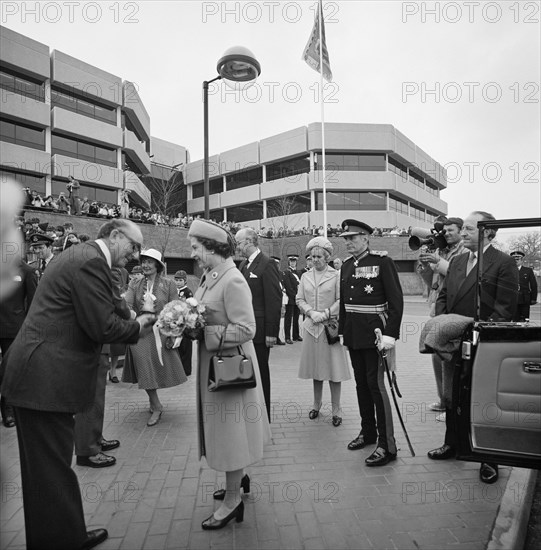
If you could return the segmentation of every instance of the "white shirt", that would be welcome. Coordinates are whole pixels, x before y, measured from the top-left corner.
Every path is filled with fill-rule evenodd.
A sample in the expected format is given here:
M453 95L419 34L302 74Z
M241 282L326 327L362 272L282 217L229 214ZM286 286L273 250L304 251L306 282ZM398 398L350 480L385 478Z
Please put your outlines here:
M107 263L110 269L112 266L112 259L111 254L109 249L103 240L99 239L96 239L95 242L100 248L103 253L104 253Z
M260 252L260 249L256 249L256 251L250 255L250 256L246 265L246 268L248 268Z

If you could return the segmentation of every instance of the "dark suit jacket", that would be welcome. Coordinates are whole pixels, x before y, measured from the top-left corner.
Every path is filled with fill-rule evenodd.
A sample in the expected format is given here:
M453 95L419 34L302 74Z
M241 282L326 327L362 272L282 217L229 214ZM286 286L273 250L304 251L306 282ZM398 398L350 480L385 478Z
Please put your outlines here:
M509 256L489 245L483 256L483 265L481 303L481 320L510 321L514 315L518 296L518 271L515 261ZM475 318L475 311L474 311L477 268L473 268L466 278L466 271L469 255L465 253L454 257L451 261L444 282L443 287L436 301L436 315L448 313L454 313Z
M282 282L289 300L288 299L288 304L296 304L296 296L302 273L292 270L288 267L283 273Z
M19 332L2 363L2 368L5 372L1 392L12 405L36 410L73 413L80 412L94 400L100 351L103 343L120 342L134 343L138 340L139 324L135 321L126 321L119 318L114 311L112 275L104 256L96 243L92 242L71 247L60 255L49 265L40 282L29 312Z
M15 338L23 322L32 302L38 283L38 276L34 269L29 266L25 263L21 262L17 279L17 284L13 293L4 300L0 305L0 338L5 339L10 339Z
M518 303L521 304L531 304L536 302L538 290L536 278L532 269L523 265L519 270L519 281L520 285Z
M276 262L260 252L248 268L246 268L247 260L243 261L239 267L249 285L252 295L252 301L256 324L256 332L253 343L265 343L267 337L277 337L279 332L282 297L282 292L280 286L280 274Z

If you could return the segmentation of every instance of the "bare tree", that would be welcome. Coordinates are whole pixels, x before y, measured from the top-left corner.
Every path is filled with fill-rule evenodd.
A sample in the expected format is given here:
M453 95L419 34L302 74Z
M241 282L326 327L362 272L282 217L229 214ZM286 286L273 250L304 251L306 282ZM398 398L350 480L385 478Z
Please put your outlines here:
M521 234L517 237L509 242L510 251L517 250L521 250L525 255L525 263L530 264L534 264L535 261L541 261L541 231L531 232Z
M156 233L159 249L164 258L171 233L173 226L169 223L181 212L185 213L187 198L182 173L177 169L170 167L153 163L151 174L142 176L142 180L151 192L151 207L156 225L157 231Z

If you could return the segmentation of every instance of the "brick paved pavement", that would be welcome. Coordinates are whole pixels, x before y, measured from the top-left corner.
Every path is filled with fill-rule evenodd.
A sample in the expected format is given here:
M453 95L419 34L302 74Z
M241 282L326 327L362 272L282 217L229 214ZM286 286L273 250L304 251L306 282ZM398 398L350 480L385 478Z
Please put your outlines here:
M364 461L374 448L348 451L346 445L359 432L359 420L353 379L342 384L344 423L337 429L331 425L329 389L325 386L323 412L315 422L306 418L312 406L311 383L296 379L301 343L274 348L270 356L274 405L271 443L267 447L263 461L251 467L252 491L246 498L245 521L216 532L203 531L200 524L215 508L211 493L223 483L224 476L211 470L197 457L194 377L180 387L159 391L166 410L158 426L150 428L145 425L149 417L146 393L128 384L108 384L104 436L121 439L121 447L112 453L118 458L115 467L96 469L75 466L80 482L88 528L107 527L110 537L99 550L260 548L351 549L485 549L511 469L503 467L498 483L489 487L478 481L478 464L453 461L435 462L428 459L425 452L443 443L444 426L427 407L436 397L430 358L417 353L419 326L426 318L424 301L407 302L399 351L399 384L403 394L402 411L417 457L411 457L397 418L394 423L399 451L398 461L381 468L365 468ZM16 430L1 428L2 491L0 548L8 550L23 549L25 541ZM524 489L517 485L515 491L518 507Z

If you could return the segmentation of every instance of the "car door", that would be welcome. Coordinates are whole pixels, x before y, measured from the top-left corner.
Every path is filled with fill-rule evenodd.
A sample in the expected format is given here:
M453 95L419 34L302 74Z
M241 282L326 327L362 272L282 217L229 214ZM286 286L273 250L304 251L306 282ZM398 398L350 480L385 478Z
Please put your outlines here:
M462 340L462 358L458 365L458 375L454 382L457 390L456 408L459 439L457 453L458 459L480 462L492 462L502 465L541 469L541 327L524 325L519 323L499 323L479 322L470 327Z
M502 465L541 469L541 327L530 323L494 322L480 322L478 313L475 321L467 330L462 339L462 356L456 367L454 385L455 407L458 438L457 459L480 462L492 462ZM521 227L540 226L541 219L522 220L479 221L480 250L483 246L482 237L484 228ZM476 311L479 312L482 264L481 260L478 265L478 290Z

